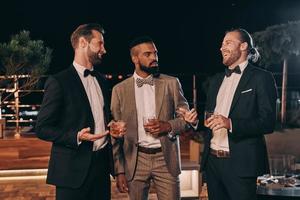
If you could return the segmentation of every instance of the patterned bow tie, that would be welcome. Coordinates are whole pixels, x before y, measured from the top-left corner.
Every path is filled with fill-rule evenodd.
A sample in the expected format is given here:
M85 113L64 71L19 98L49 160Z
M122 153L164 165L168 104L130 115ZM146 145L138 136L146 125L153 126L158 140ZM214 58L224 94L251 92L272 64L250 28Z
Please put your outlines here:
M226 68L225 69L225 73L226 77L230 77L232 73L242 74L241 73L241 71L239 66L236 66L236 67L232 69Z
M150 77L146 79L142 79L138 78L136 79L136 83L138 87L142 87L144 84L148 84L152 86L154 85L153 81L153 77L151 75Z
M96 71L93 70L93 71L86 69L84 71L84 77L86 77L90 75L94 77L96 76Z

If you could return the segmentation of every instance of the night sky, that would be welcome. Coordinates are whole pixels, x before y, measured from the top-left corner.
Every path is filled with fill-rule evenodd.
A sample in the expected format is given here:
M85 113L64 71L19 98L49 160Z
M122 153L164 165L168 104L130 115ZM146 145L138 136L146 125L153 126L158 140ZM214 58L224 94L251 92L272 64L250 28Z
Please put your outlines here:
M53 49L53 59L48 73L52 74L60 71L71 65L73 58L73 52L69 40L70 34L80 23L97 22L103 25L106 31L105 38L107 53L99 70L105 73L121 73L125 74L133 72L133 66L130 61L128 47L129 41L136 36L149 35L155 40L158 48L161 71L170 74L182 74L203 73L212 74L223 69L219 48L225 31L234 27L243 27L251 33L264 29L268 26L283 23L300 19L300 1L282 0L265 1L261 0L229 1L225 0L215 1L162 1L109 1L65 1L61 0L43 1L20 1L12 0L8 2L1 1L0 6L1 10L0 15L1 28L0 35L0 42L8 41L11 34L15 34L22 30L30 30L32 39L41 39L45 41L46 45Z

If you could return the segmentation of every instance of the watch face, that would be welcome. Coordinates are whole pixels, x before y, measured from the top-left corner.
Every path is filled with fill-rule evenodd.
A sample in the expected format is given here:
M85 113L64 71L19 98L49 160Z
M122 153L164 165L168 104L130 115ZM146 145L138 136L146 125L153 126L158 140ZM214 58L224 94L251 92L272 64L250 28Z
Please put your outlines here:
M176 135L171 134L174 133L172 131L168 133L167 136L169 139L174 140L176 139Z

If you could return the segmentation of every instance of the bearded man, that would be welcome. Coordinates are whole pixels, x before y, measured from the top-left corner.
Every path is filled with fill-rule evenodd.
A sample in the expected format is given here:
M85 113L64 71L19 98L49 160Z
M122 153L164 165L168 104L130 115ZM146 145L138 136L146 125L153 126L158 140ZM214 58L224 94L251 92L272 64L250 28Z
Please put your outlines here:
M113 117L117 120L122 120L126 122L127 126L127 133L123 138L117 139L113 139L113 155L117 180L117 185L120 192L128 192L130 200L147 200L151 180L154 183L159 200L175 200L180 199L179 176L181 169L178 133L185 129L185 121L176 117L176 109L180 107L188 109L188 104L185 98L179 81L177 78L159 73L157 49L152 39L148 37L141 37L131 41L130 48L131 59L135 67L134 75L114 86L112 93L111 108Z
M103 56L106 52L104 45L103 28L98 24L82 24L71 34L71 41L75 54L73 64L67 69L55 75L49 77L45 85L45 92L41 108L39 112L36 127L36 134L41 139L52 142L52 147L48 170L47 183L52 184L56 186L56 200L96 200L101 199L106 200L110 200L110 175L113 171L112 160L111 141L107 130L107 124L110 120L110 115L107 89L105 84L105 80L101 74L94 70L94 66L100 64ZM117 134L112 136L117 137L121 137Z
M259 54L253 43L251 35L244 29L238 28L226 32L221 48L223 63L226 67L224 72L215 75L210 81L207 94L206 107L206 111L213 111L214 113L207 121L206 125L207 129L204 136L205 146L201 163L201 170L205 173L208 189L209 200L256 200L256 180L258 176L268 173L269 171L268 159L264 135L273 132L276 120L276 106L277 92L275 82L271 73L256 67L252 63L257 61ZM195 112L182 112L186 121L192 124L197 124L197 113Z

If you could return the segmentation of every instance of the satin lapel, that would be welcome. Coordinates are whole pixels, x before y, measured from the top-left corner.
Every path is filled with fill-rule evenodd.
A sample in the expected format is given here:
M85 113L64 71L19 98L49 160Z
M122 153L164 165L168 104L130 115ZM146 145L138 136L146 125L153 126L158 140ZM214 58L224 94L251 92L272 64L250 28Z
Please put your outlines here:
M160 114L161 109L163 100L164 100L165 92L164 93L165 89L165 83L163 79L159 78L154 78L155 92L155 99L156 113L156 117L158 118Z
M247 67L246 67L244 72L243 73L236 90L232 102L229 114L229 116L231 112L238 101L239 98L243 89L250 79L252 75L253 71L253 69L249 63Z
M82 105L80 106L85 106L90 113L93 120L93 117L90 105L87 94L86 95L85 89L79 76L74 66L72 66L70 72L71 70L72 76L71 76L73 80L72 82L77 86L73 86L78 88L78 98L81 98Z
M216 80L213 80L212 84L214 85L210 86L212 89L211 97L212 97L209 101L207 105L208 105L206 109L210 110L214 110L216 106L216 102L218 93L222 83L224 79L225 73L221 73L214 79Z

